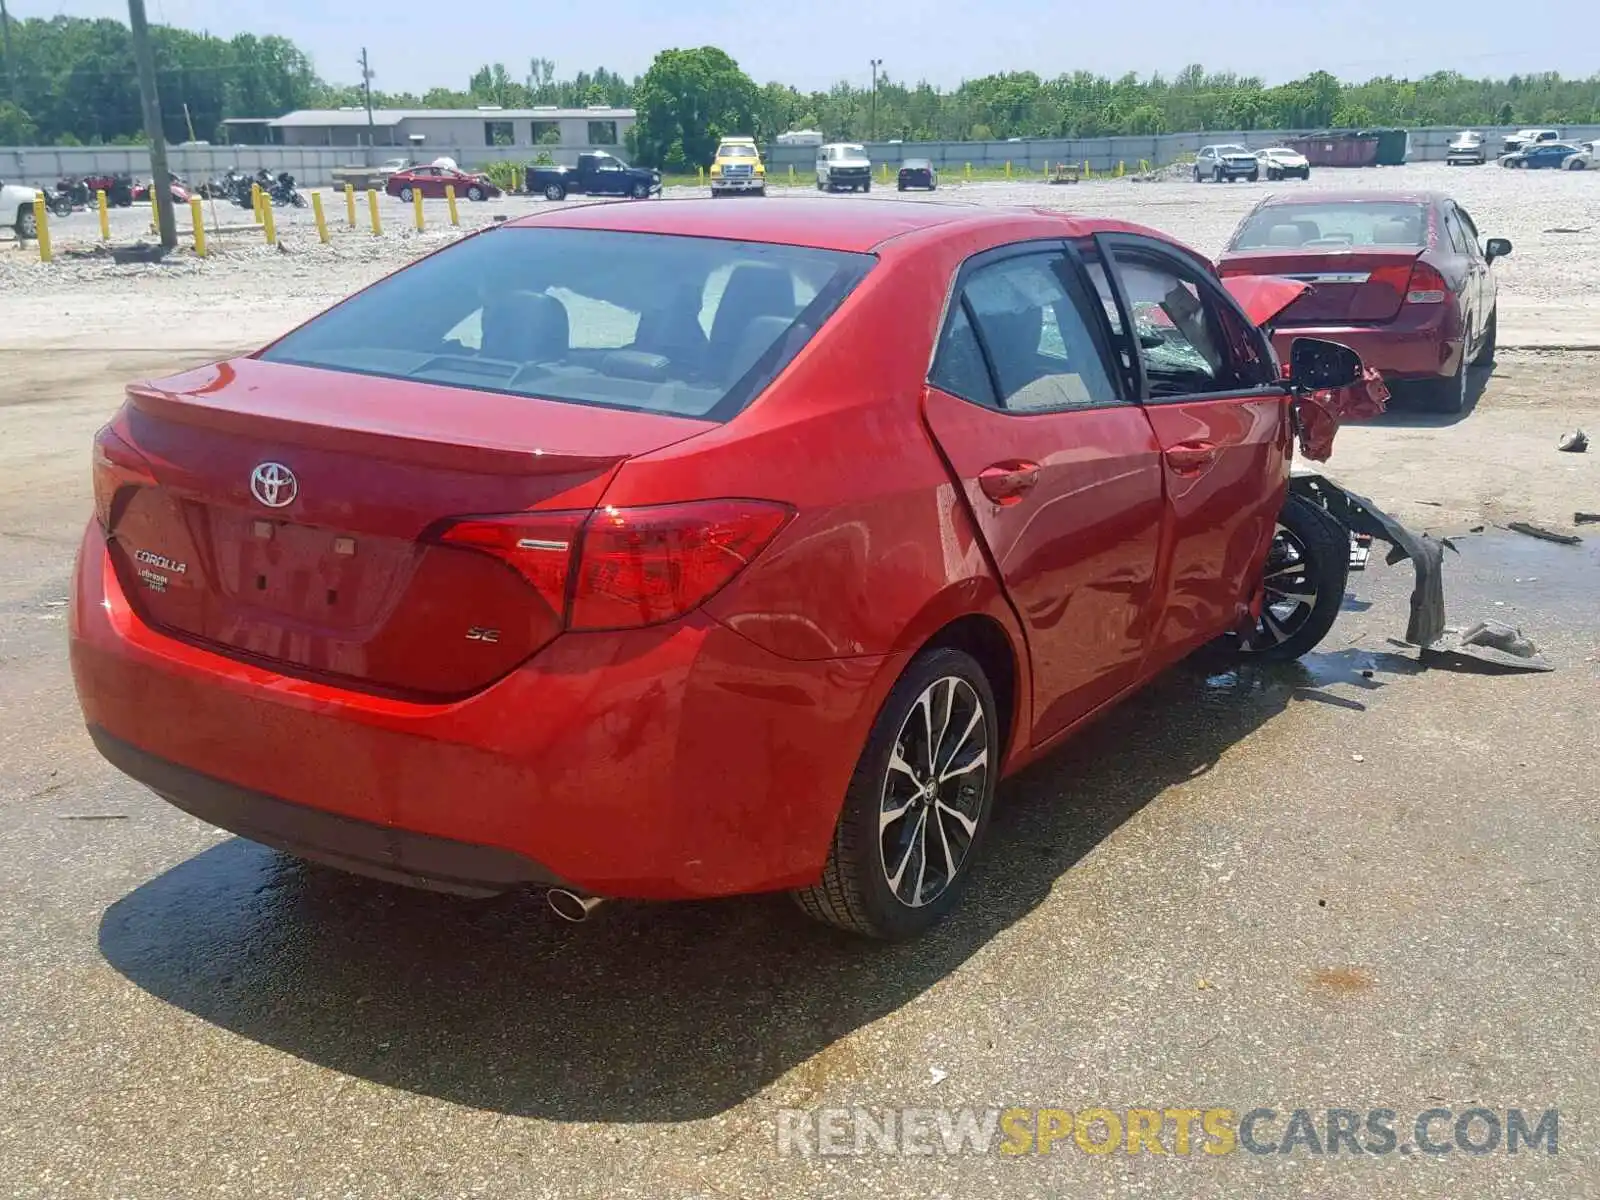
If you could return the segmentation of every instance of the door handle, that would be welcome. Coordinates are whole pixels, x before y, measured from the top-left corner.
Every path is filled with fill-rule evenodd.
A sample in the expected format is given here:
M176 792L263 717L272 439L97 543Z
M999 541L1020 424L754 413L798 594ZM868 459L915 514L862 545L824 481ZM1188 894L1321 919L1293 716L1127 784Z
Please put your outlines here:
M1165 450L1165 457L1170 467L1176 472L1192 472L1197 471L1213 462L1218 454L1219 448L1212 443L1201 441L1180 443Z
M979 472L978 478L980 487L989 498L999 504L1015 503L1038 482L1039 469L1038 464L1026 461L1012 461L992 465Z

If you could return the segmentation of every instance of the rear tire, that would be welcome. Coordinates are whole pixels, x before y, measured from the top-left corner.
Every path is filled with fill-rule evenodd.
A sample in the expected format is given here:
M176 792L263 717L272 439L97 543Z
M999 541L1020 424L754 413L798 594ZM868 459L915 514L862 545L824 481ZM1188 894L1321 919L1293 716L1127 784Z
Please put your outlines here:
M928 929L959 903L988 824L999 766L998 712L987 677L972 656L953 648L935 648L914 657L882 706L849 784L820 881L791 893L800 907L811 917L857 934L888 940L911 939Z
M557 183L549 183L544 189L544 195L547 200L554 201L560 201L564 199L566 195L566 190L563 184Z
M399 199L406 203L412 203L414 194L412 187L406 186L401 189L399 195Z
M1486 326L1483 343L1472 361L1472 366L1484 368L1490 367L1494 364L1497 341L1497 308L1492 310Z
M1466 352L1464 348L1456 370L1451 376L1420 381L1416 386L1416 394L1421 407L1430 412L1453 415L1463 412L1466 407L1469 372Z
M37 236L36 217L32 207L27 204L19 207L14 227L18 240L36 240Z
M1303 497L1291 493L1281 511L1275 536L1263 569L1266 591L1261 617L1255 630L1241 642L1241 650L1250 657L1275 661L1296 660L1319 644L1331 629L1341 608L1348 578L1350 547L1349 532L1324 510Z

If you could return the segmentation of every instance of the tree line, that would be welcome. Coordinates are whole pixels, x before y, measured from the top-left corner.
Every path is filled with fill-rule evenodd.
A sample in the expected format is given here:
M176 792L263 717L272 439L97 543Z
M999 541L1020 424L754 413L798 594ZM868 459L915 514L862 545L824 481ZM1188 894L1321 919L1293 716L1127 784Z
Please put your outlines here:
M803 91L777 82L759 85L721 49L706 47L662 51L643 75L631 79L603 68L560 79L551 60L533 57L516 75L501 62L481 67L460 90L438 86L421 94L373 90L375 106L427 108L607 104L640 110L628 149L641 161L675 170L707 161L719 135L738 133L767 138L790 129L813 129L834 140L981 140L1018 137L1090 137L1187 131L1448 125L1600 123L1600 75L1576 80L1545 72L1482 80L1442 71L1417 80L1385 77L1346 83L1323 71L1269 88L1260 77L1188 67L1174 76L1126 74L1116 80L1082 71L1046 78L1029 71L988 75L950 89L880 77L875 88L841 81L826 91ZM142 120L128 28L117 21L59 17L11 22L11 48L0 106L0 145L124 143L142 141ZM365 101L360 87L323 81L306 54L286 38L243 34L227 39L158 25L152 29L165 134L171 140L224 140L220 123L226 117L274 117L298 108L358 105Z

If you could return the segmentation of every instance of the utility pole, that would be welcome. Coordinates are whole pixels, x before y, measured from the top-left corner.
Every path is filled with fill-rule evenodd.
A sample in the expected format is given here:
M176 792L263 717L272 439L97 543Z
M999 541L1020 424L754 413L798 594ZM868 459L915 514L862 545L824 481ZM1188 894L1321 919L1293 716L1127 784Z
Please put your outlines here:
M874 58L870 60L872 73L871 90L871 124L869 141L876 142L877 134L876 98L879 72L884 60Z
M144 125L148 141L152 173L151 183L161 244L168 251L177 246L177 234L171 195L171 186L164 134L162 127L154 59L143 0L129 0L130 30L140 89Z
M362 85L369 131L367 159L370 166L373 153L372 148L375 144L375 130L370 83L374 73L370 70L367 49L363 46L359 62L362 70Z

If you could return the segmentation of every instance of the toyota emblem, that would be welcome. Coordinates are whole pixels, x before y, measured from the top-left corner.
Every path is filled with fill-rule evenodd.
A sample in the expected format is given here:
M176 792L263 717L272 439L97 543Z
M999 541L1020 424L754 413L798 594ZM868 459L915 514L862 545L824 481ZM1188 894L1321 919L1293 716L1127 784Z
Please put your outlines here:
M270 508L283 508L292 503L298 495L298 481L293 472L283 464L269 461L257 465L251 473L250 488L252 495L263 505Z

